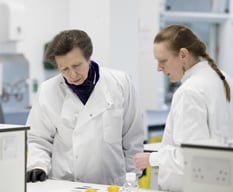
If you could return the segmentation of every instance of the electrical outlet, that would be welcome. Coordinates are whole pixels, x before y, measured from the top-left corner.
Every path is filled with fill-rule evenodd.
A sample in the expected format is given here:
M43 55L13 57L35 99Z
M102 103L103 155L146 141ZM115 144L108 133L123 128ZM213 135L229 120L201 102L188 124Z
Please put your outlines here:
M230 159L219 158L213 157L194 156L192 160L192 164L191 177L193 182L206 184L217 185L229 186L232 185L232 170L231 163Z

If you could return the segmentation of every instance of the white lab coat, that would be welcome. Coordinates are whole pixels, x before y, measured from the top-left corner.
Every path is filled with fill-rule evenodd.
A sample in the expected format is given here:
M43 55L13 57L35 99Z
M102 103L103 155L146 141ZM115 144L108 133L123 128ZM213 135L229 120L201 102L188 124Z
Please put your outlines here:
M161 149L158 153L153 153L150 157L150 164L153 166L159 166L158 184L162 190L183 191L183 169L184 167L183 152L180 146L181 143L204 143L205 141L213 139L221 143L224 141L224 138L233 139L233 131L232 127L233 123L233 82L226 74L226 78L231 87L231 102L227 103L223 82L213 69L208 64L205 60L195 65L184 74L181 85L174 94L170 112L168 116L162 142L163 145Z
M44 82L40 87L37 101L33 106L30 112L27 123L31 128L28 134L29 151L28 158L28 170L35 168L42 168L49 174L49 178L62 179L84 182L104 184L115 184L122 185L124 181L126 171L136 171L133 165L132 156L138 152L143 152L144 129L143 126L142 112L136 100L136 94L131 82L129 76L122 72L100 67L100 77L92 93L85 106L84 106L80 100L66 85L63 78L60 74Z

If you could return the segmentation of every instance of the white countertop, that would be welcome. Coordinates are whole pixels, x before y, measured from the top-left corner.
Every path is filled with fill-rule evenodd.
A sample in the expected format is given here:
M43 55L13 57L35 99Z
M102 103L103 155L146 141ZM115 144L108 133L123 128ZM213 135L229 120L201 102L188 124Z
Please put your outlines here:
M47 180L43 182L29 183L27 183L27 192L85 192L87 188L94 188L101 192L107 192L107 187L109 186L105 185L92 184L86 183L74 182L62 180ZM149 190L143 189L139 189L139 192L160 192L162 191Z

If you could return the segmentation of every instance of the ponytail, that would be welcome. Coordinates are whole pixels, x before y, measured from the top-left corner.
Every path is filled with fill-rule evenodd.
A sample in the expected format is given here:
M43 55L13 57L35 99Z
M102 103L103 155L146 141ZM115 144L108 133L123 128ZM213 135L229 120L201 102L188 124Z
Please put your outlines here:
M225 89L226 97L227 101L230 102L231 100L231 96L230 87L223 74L219 69L212 58L205 52L205 53L201 55L204 58L208 61L208 63L211 67L219 76L222 81L223 81Z

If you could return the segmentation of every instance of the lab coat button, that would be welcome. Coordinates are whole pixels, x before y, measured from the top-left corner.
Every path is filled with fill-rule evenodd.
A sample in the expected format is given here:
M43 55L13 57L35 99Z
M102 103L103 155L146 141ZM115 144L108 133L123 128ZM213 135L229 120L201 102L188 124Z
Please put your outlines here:
M109 101L107 104L108 109L109 108L111 107L111 103Z
M94 116L92 115L94 114L90 114L90 117Z
M75 158L78 159L78 155L76 155Z

